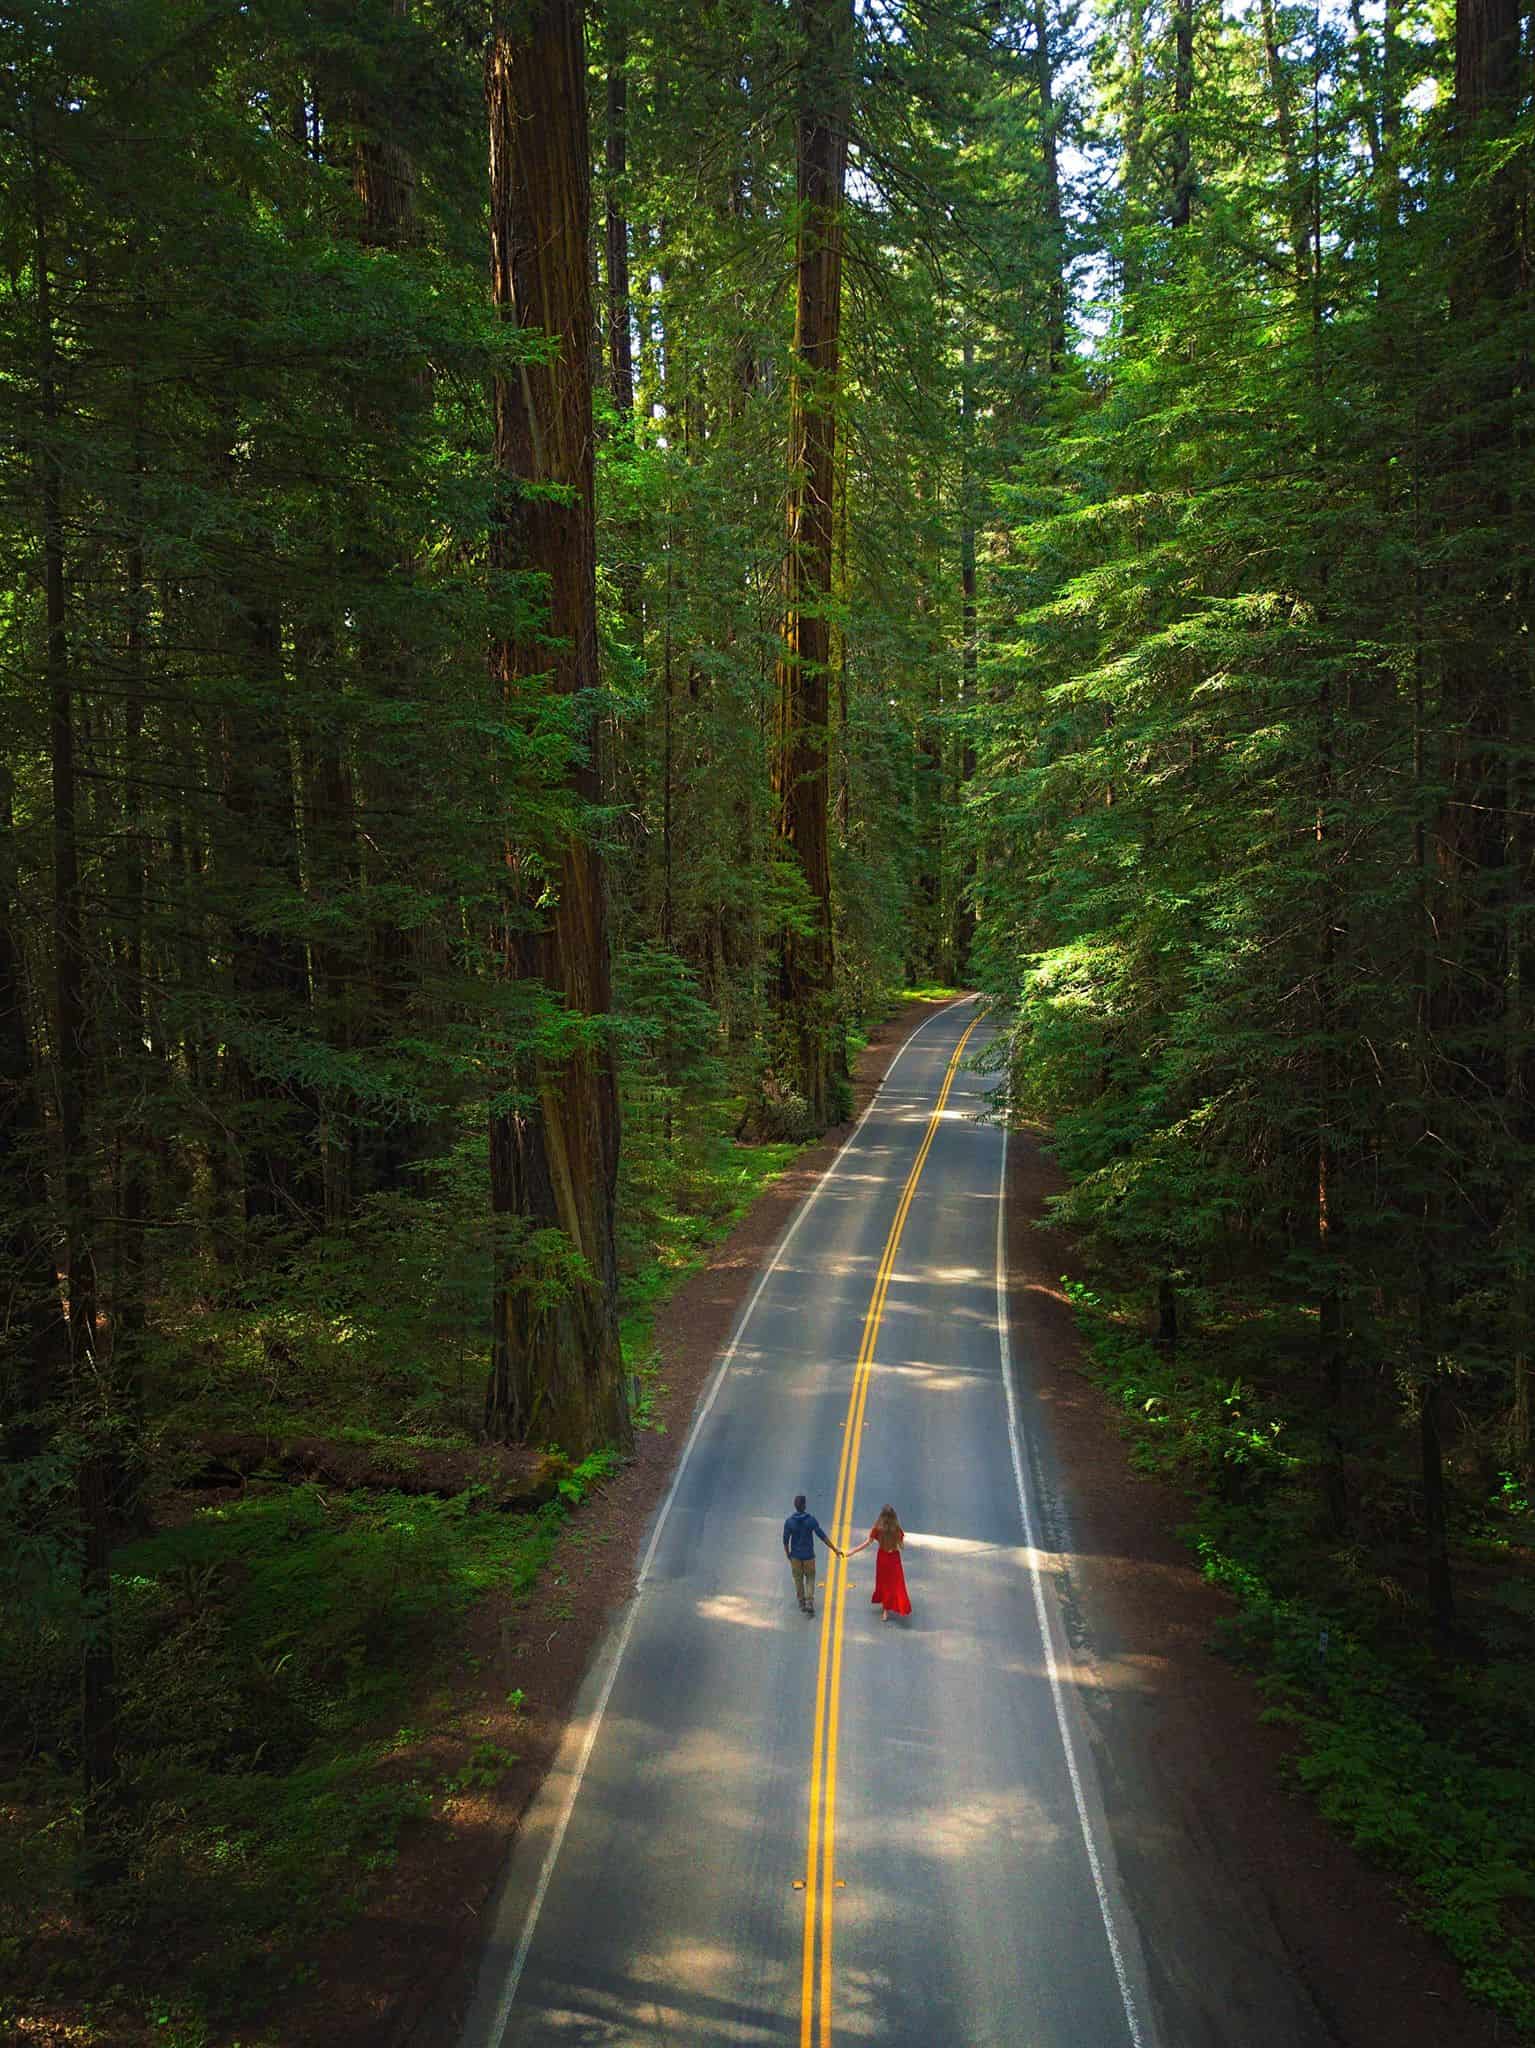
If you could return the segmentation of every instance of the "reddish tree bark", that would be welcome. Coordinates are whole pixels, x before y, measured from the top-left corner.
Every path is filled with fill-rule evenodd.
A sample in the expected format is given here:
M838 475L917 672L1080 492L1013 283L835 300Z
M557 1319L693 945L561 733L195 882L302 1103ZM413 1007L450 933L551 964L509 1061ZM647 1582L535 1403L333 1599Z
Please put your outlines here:
M504 321L553 338L558 352L496 379L494 462L504 490L490 541L493 568L536 572L543 578L548 611L543 630L497 643L491 657L492 685L513 717L548 690L575 699L581 754L569 774L578 806L597 801L601 786L597 722L578 701L598 688L593 492L592 311L588 248L590 184L584 36L580 0L533 0L496 20L488 62L493 298ZM515 1245L498 1259L485 1425L490 1436L554 1441L573 1455L630 1434L617 1324L614 1200L620 1129L613 1052L602 1022L611 1004L604 865L577 820L558 849L552 874L513 844L504 848L508 909L501 944L507 975L542 980L577 1024L567 1056L522 1056L513 1075L517 1104L491 1117L491 1192L495 1213L536 1230L558 1229L584 1263L585 1279L550 1302L521 1281ZM557 900L534 924L530 915L548 876Z
M819 1126L829 1121L834 1071L834 975L829 848L829 602L832 586L843 231L841 216L846 176L850 52L853 18L850 0L800 0L804 38L797 137L797 289L790 413L784 640L778 667L774 782L780 842L804 876L811 928L786 932L780 941L777 1004L789 1075Z
M1458 0L1452 137L1464 199L1453 259L1450 296L1451 331L1470 362L1455 387L1451 469L1443 519L1459 544L1445 572L1445 589L1462 629L1442 671L1439 708L1442 799L1432 826L1433 856L1419 844L1423 1115L1447 1140L1450 1158L1475 1153L1482 1114L1503 1092L1508 930L1502 899L1507 887L1506 754L1510 712L1524 684L1524 656L1511 652L1505 620L1512 594L1508 551L1498 538L1510 513L1506 469L1516 365L1508 340L1508 308L1520 282L1518 191L1506 166L1483 179L1476 153L1507 136L1518 108L1520 16L1517 0ZM1440 1391L1445 1354L1453 1350L1454 1247L1470 1221L1457 1170L1440 1170L1426 1194L1420 1292L1421 1455L1425 1565L1431 1610L1442 1636L1455 1620L1444 1481Z

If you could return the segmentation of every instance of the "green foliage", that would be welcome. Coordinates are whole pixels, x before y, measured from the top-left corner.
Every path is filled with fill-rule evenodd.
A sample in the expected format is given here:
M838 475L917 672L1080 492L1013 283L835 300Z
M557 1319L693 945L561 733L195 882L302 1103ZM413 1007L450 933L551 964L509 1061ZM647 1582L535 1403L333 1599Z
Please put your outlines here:
M1098 1361L1131 1426L1134 1459L1193 1486L1206 1565L1240 1600L1239 1636L1303 1728L1303 1777L1338 1824L1407 1877L1476 1989L1524 2025L1532 2022L1528 1903L1532 1810L1509 1776L1529 1747L1528 1538L1491 1537L1493 1487L1518 1492L1535 1458L1530 1430L1531 1092L1529 594L1519 572L1533 499L1523 373L1531 317L1521 275L1532 131L1527 86L1478 50L1474 11L1410 6L1385 18L1175 9L1169 34L1137 3L1101 7L1085 107L1093 146L1078 182L1098 298L1089 342L1053 381L996 492L981 694L965 718L980 760L966 815L976 866L977 974L1013 1015L998 1061L1012 1114L1048 1126L1069 1184L1052 1209L1136 1301L1133 1321L1082 1298Z
M519 1760L517 1755L488 1740L483 1740L475 1745L466 1764L446 1782L446 1790L454 1794L493 1792L508 1769Z
M1436 1655L1407 1621L1405 1590L1357 1547L1320 1545L1309 1506L1320 1446L1307 1436L1305 1411L1277 1362L1287 1338L1271 1316L1218 1323L1174 1358L1137 1333L1134 1301L1067 1280L1094 1373L1119 1408L1135 1464L1174 1476L1193 1498L1189 1539L1208 1578L1232 1596L1233 1612L1220 1633L1225 1650L1256 1670L1272 1717L1296 1730L1295 1774L1332 1824L1370 1858L1411 1885L1416 1916L1446 1942L1474 1992L1523 2029L1535 2028L1535 1950L1528 1932L1535 1852L1535 1798L1525 1760L1535 1727L1530 1705L1535 1674L1535 1531L1523 1491L1504 1474L1481 1519L1460 1531L1465 1556L1501 1567L1476 1602L1487 1653L1463 1664ZM1252 1374L1229 1378L1233 1353L1253 1362Z
M388 1764L396 1743L380 1739L450 1638L457 1616L486 1591L525 1592L550 1554L566 1515L613 1467L608 1455L574 1467L555 1502L532 1517L498 1514L477 1489L446 1499L385 1493L329 1494L314 1486L261 1488L121 1550L114 1561L125 1796L119 1827L126 1874L93 1909L94 1941L70 1958L30 1943L19 1958L16 1980L67 1992L88 1987L103 1948L121 1948L119 1968L139 1999L174 1987L179 2010L212 2025L249 2010L290 1977L307 1942L349 1916L369 1873L391 1862L403 1824L428 1812L442 1787ZM0 1657L28 1682L6 1692L0 1749L28 1760L9 1790L13 1814L0 1890L18 1927L38 1929L67 1904L70 1875L68 1812L80 1605L60 1590L51 1610L27 1620L7 1608ZM482 1744L451 1790L489 1790L510 1760Z

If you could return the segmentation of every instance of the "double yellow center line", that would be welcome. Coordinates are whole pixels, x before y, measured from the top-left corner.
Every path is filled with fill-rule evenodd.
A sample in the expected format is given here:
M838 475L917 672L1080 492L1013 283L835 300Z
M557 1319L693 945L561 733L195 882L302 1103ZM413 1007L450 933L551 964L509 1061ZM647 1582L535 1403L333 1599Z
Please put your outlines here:
M808 1857L806 1869L802 1967L800 2048L830 2048L832 2037L832 1956L836 1781L842 1659L842 1626L849 1578L845 1561L831 1557L824 1600L817 1680L809 1801ZM832 1518L832 1541L843 1548L849 1543L863 1418L881 1319L904 1226L967 1044L980 1019L974 1017L956 1045L919 1148L903 1188L879 1264L853 1376Z

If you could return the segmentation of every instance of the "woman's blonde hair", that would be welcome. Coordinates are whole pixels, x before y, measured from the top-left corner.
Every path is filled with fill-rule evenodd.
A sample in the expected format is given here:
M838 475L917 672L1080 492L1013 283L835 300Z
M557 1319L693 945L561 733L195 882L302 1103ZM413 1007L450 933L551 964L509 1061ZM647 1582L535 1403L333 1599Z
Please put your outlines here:
M886 1503L881 1508L875 1524L881 1538L887 1540L899 1540L904 1538L904 1532L892 1504Z

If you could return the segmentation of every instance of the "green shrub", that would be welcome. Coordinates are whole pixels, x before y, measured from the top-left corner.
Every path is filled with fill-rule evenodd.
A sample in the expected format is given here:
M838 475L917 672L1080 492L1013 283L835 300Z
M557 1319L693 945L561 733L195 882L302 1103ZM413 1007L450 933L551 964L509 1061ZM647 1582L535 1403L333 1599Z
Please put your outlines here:
M1524 2029L1535 2029L1535 1947L1530 1933L1535 1886L1535 1788L1526 1761L1535 1729L1535 1587L1512 1577L1484 1597L1484 1655L1459 1666L1436 1655L1421 1629L1406 1629L1382 1588L1382 1574L1358 1547L1327 1551L1315 1515L1317 1455L1251 1373L1232 1371L1233 1354L1262 1357L1289 1337L1275 1319L1246 1319L1239 1333L1216 1322L1200 1340L1170 1355L1141 1335L1142 1305L1066 1280L1094 1375L1121 1413L1135 1465L1174 1476L1193 1496L1192 1520L1185 1531L1208 1578L1232 1595L1234 1611L1218 1632L1219 1645L1258 1672L1268 1717L1292 1725L1300 1738L1293 1769L1329 1821L1368 1857L1412 1883L1420 1919L1447 1943L1472 1991ZM1496 1555L1528 1513L1524 1493L1504 1479L1487 1506L1488 1527L1465 1532Z

